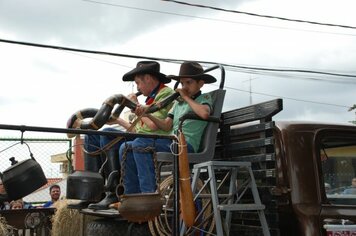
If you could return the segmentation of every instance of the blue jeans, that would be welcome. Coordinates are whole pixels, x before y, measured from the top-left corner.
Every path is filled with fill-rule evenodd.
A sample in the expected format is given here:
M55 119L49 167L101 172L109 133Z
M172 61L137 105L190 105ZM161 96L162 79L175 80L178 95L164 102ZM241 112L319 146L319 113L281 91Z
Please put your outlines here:
M160 152L171 152L170 146L173 140L167 139L136 138L135 140L123 143L120 148L119 154L122 168L124 168L124 179L125 194L140 193L146 193L155 192L157 187L156 183L155 168L153 159L152 150L147 149L150 147L155 149L153 151ZM187 146L188 152L194 152L192 147L189 143ZM123 164L123 155L126 150L126 158Z
M112 171L112 169L119 169L118 163L113 165L110 160L114 157L109 157L109 155L115 155L115 158L118 158L118 150L120 146L124 139L122 139L111 147L111 148L105 151L106 156L102 155L93 156L86 154L84 158L85 170L96 172L98 172L101 166L107 157L109 160L109 171ZM86 135L84 141L84 149L89 152L93 152L98 150L102 148L118 136L104 135ZM122 132L122 131L109 127L102 130L105 131ZM115 154L111 153L115 151Z

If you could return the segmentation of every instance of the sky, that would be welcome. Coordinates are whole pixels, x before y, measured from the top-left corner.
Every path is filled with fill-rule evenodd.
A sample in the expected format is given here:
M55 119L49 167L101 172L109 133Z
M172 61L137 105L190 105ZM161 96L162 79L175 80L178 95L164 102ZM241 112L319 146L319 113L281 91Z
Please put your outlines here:
M275 116L275 120L302 120L319 122L346 123L356 119L354 111L349 112L348 108L355 104L356 84L356 28L355 1L308 0L236 0L232 1L190 0L186 2L251 13L332 24L351 26L351 28L326 26L253 16L190 6L159 0L97 0L39 0L35 1L15 0L0 0L0 39L81 49L168 59L205 61L233 65L225 67L227 92L224 111L283 97L284 110ZM0 124L65 128L68 119L75 112L87 107L99 108L106 98L114 94L128 94L136 91L134 84L122 81L122 76L136 66L137 59L25 46L0 42ZM310 73L273 72L245 69L241 67L305 70L351 75L350 77ZM167 74L179 74L179 64L160 61L161 72ZM25 137L52 136L66 137L64 134L25 133ZM0 130L0 136L20 136L18 132ZM207 85L203 91L215 89L217 85ZM219 70L211 73L220 80ZM212 65L202 64L207 68Z

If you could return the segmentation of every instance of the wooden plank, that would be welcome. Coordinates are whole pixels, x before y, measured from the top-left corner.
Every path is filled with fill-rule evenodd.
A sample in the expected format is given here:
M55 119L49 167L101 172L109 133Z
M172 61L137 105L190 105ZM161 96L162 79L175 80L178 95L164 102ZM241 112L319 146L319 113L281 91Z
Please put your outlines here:
M269 122L262 123L256 124L255 124L243 127L237 127L233 129L231 129L230 134L230 136L239 136L252 133L260 132L272 129L275 125L275 122L273 121Z
M272 137L269 138L263 138L245 141L237 142L231 142L227 147L227 149L228 147L230 152L237 151L237 152L242 149L252 148L268 146L269 145L274 145L274 138Z
M251 155L237 156L233 156L232 159L234 161L248 161L252 163L257 162L274 161L275 161L275 154L273 153L269 153L271 154L261 154Z
M283 106L282 99L277 99L253 105L247 107L241 108L226 112L222 113L223 124L226 125L234 125L248 122L263 119L267 121L271 120L271 117L279 112L283 109Z

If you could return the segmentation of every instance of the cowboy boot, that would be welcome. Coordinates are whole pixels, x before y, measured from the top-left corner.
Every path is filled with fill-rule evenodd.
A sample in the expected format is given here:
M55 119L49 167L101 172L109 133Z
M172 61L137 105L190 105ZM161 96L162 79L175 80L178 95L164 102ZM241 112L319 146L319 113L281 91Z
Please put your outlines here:
M89 209L100 210L104 210L109 209L109 205L118 201L118 199L115 192L116 188L116 187L119 183L120 175L120 162L118 153L118 149L114 148L113 148L108 151L107 152L107 156L108 160L105 166L104 167L104 171L106 178L107 176L106 185L104 186L105 192L105 197L101 201L97 203L93 203L88 206Z
M98 172L100 168L101 164L101 158L97 155L91 155L85 152L84 153L84 169L85 171ZM91 201L83 200L79 200L79 201L75 203L71 203L66 207L73 209L82 209L87 208L89 204L94 203Z

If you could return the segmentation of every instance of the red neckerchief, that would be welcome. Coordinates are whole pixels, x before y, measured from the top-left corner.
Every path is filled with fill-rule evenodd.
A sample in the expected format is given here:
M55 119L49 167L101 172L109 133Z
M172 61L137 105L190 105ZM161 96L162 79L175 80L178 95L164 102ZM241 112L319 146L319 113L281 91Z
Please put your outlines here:
M162 89L168 86L164 85L166 84L160 83L159 86L157 86L158 89L155 88L149 96L147 97L146 102L145 104L147 105L151 105L154 101L156 96L159 92ZM141 122L140 120L141 128L144 124L145 123L141 120Z
M156 96L162 88L166 87L166 85L162 83L160 83L157 90L155 88L152 92L147 98L146 101L146 105L151 105L153 103Z

